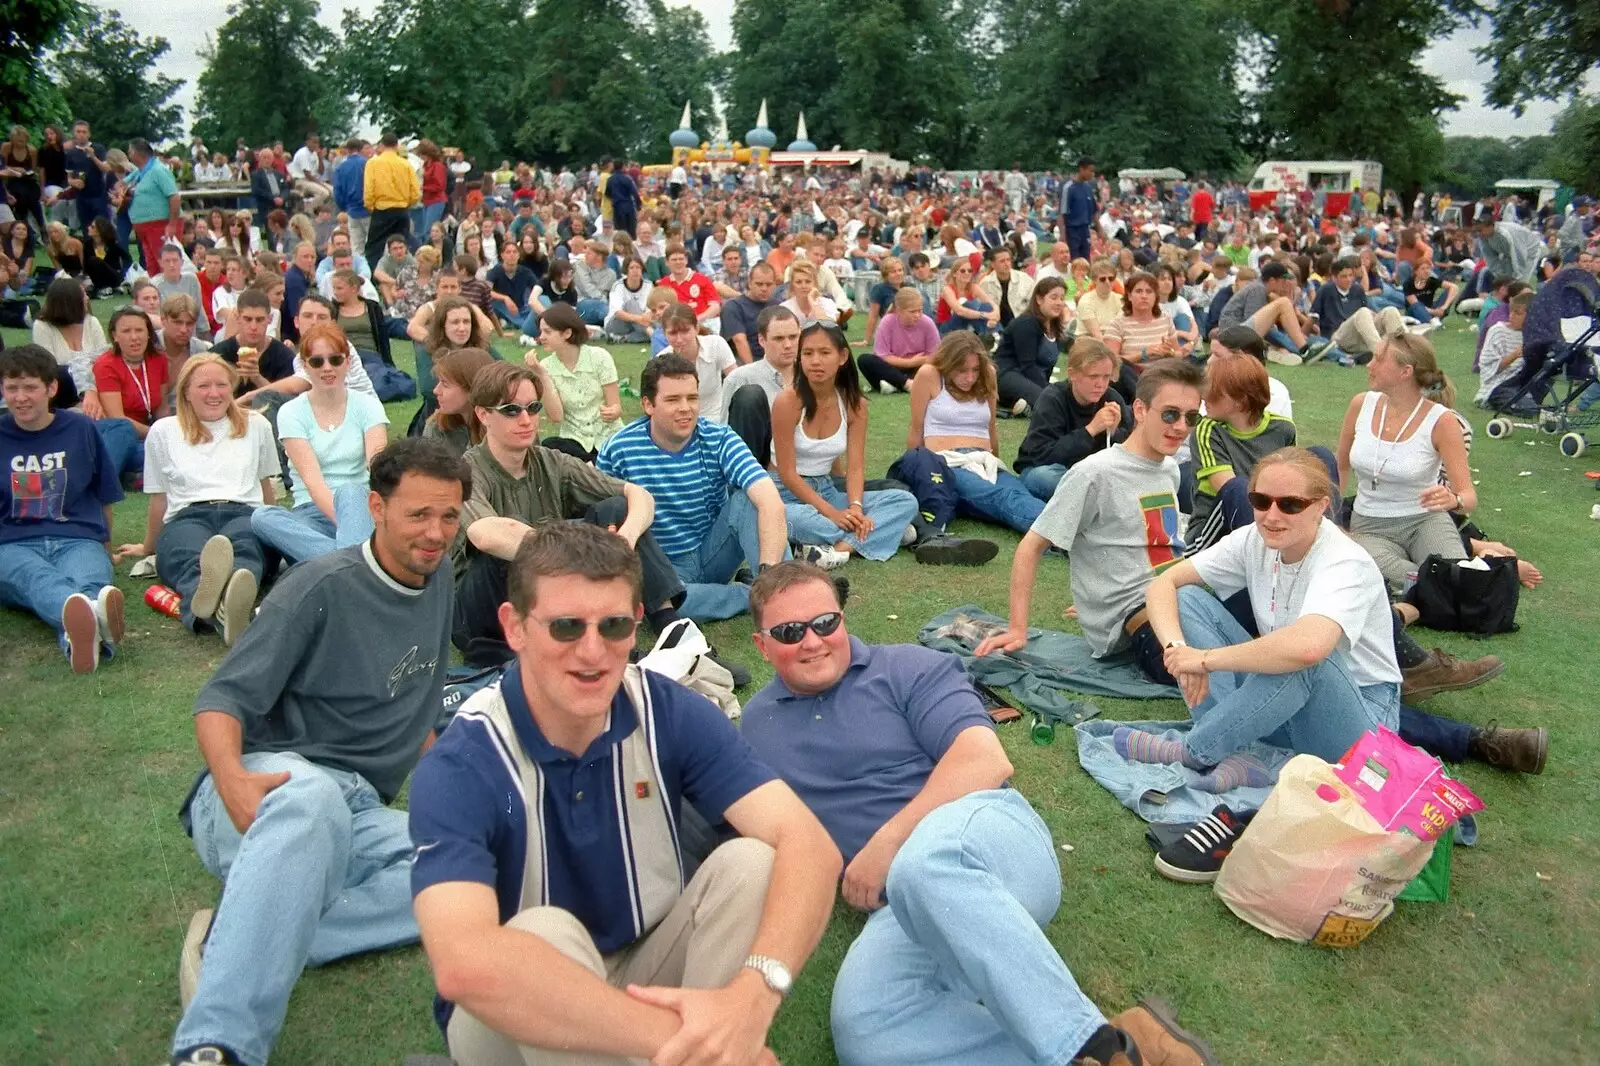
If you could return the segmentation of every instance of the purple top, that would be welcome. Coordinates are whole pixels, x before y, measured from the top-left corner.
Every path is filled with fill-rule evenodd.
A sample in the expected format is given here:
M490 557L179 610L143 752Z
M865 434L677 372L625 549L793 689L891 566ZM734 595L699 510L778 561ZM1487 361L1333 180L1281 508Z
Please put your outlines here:
M940 341L937 327L929 315L923 314L916 326L908 328L903 325L897 313L891 312L879 321L874 341L874 353L880 356L907 356L930 353L938 348Z

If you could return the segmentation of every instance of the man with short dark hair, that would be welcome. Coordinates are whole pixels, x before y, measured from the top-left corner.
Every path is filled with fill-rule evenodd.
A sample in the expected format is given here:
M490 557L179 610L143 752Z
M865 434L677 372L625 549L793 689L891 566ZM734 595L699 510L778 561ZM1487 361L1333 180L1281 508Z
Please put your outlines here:
M184 1012L172 1042L174 1066L259 1066L268 1060L294 985L305 966L415 942L419 934L409 903L413 851L405 813L389 807L424 749L432 743L448 662L453 583L444 564L472 478L465 465L438 441L410 437L389 444L370 464L370 507L376 531L370 541L313 558L286 572L262 603L256 618L196 699L195 731L206 766L184 804L182 818L204 866L224 883L216 913L202 909L190 922L179 967Z
M213 348L214 353L235 366L239 373L237 395L241 398L269 388L274 382L293 375L294 352L281 341L269 336L267 332L271 309L267 296L259 290L247 288L239 294L232 318L232 335Z
M737 367L722 380L722 420L737 433L763 468L771 467L771 405L781 391L793 383L801 329L798 317L788 308L776 304L761 311L757 319L758 346L763 357Z
M604 195L612 206L613 225L617 232L625 232L634 237L638 222L638 210L642 203L637 185L624 167L611 160L607 160L605 166L607 173Z
M0 483L0 605L30 612L52 627L74 674L91 673L124 636L123 596L114 583L111 557L112 505L123 499L118 470L92 420L74 409L53 410L51 403L58 389L58 366L53 355L41 346L28 344L0 351L0 385L7 410L0 418L0 461L10 476Z
M1296 287L1293 272L1286 264L1273 260L1262 264L1258 279L1237 288L1222 309L1218 322L1219 328L1237 325L1248 325L1276 348L1287 352L1289 357L1277 356L1269 349L1269 360L1286 365L1297 365L1301 362L1300 355L1306 348L1307 338L1291 301Z
M533 300L533 292L537 284L537 277L531 269L521 264L521 255L517 244L508 239L498 247L499 263L488 271L486 280L491 290L490 300L493 312L500 320L518 328L524 335L537 336L539 332L537 319L539 307Z
M160 270L159 259L164 242L178 240L181 234L181 208L178 186L170 170L153 152L148 142L142 138L133 138L128 145L127 154L136 171L126 180L134 186L128 209L128 217L142 249L146 272L153 276Z
M782 299L777 290L777 274L770 264L760 262L750 267L744 292L723 293L727 297L721 309L721 335L730 345L742 365L748 365L761 359L764 354L758 320L768 309L779 305ZM740 255L739 248L731 247L724 252L724 257Z
M1097 214L1094 178L1095 174L1093 161L1086 157L1078 160L1075 179L1064 187L1061 210L1061 219L1064 237L1072 257L1088 259L1091 255L1090 228Z
M400 147L398 137L392 132L385 132L381 139L381 151L368 160L363 171L363 203L371 215L364 252L368 262L376 262L381 256L391 234L399 233L410 238L410 209L421 202L420 180Z
M365 168L371 153L371 144L360 138L351 138L345 145L345 157L334 170L333 198L338 210L347 215L350 240L355 247L366 248L370 214L364 202L364 184ZM319 212L327 206L325 201L319 208Z
M80 119L73 124L72 139L65 149L63 158L68 180L68 188L73 191L79 230L87 240L91 223L98 217L111 218L107 176L112 171L104 147L91 141L89 123Z
M749 587L734 578L742 566L757 568L771 565L788 556L787 514L774 482L733 429L700 416L699 377L695 365L673 351L652 358L640 378L641 403L646 416L626 426L603 444L596 463L603 472L647 489L657 502L653 532L688 590L681 614L696 620L717 620L743 613L748 607Z

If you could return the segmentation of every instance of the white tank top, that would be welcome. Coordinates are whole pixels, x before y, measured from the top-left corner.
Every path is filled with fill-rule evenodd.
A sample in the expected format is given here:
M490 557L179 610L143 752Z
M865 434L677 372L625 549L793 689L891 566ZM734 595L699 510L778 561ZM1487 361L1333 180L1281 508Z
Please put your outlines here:
M988 438L991 413L988 401L981 399L957 401L941 383L941 390L929 403L925 411L923 431L924 439L939 437L965 437Z
M1427 488L1440 482L1442 460L1431 438L1435 423L1449 408L1434 402L1420 416L1413 412L1402 432L1410 431L1403 441L1381 441L1372 430L1374 414L1383 400L1382 394L1374 391L1366 393L1358 416L1350 456L1351 468L1357 479L1356 512L1369 517L1406 517L1421 514L1426 510L1420 502L1420 494Z
M803 477L827 476L838 457L846 453L848 437L848 420L845 400L842 394L837 394L837 401L840 414L840 423L837 431L828 437L820 439L809 437L805 432L804 417L797 423L794 433L794 448L797 473Z

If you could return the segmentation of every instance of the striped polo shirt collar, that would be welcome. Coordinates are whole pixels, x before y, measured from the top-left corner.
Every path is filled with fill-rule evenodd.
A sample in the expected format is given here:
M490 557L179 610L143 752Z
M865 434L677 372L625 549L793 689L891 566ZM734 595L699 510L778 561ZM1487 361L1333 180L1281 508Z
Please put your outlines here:
M513 660L502 673L500 691L519 744L532 762L546 764L570 760L586 763L609 757L617 744L634 732L638 725L637 713L624 688L620 686L612 701L605 728L584 753L577 755L548 742L534 720L525 695L519 662Z

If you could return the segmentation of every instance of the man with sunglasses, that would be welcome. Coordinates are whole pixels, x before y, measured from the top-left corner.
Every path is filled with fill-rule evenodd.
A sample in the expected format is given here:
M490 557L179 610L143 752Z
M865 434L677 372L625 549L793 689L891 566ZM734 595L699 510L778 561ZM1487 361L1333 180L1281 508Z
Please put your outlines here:
M684 587L650 531L656 506L649 491L608 475L570 454L538 445L538 416L547 384L529 366L498 362L483 368L473 379L472 399L485 439L463 455L473 473L473 492L464 507L460 533L451 552L458 584L453 641L470 665L495 666L511 658L498 612L506 597L509 564L526 538L541 535L536 528L541 522L579 520L609 528L640 553L649 619L658 632L678 618L675 606L684 602Z
M871 915L838 972L830 1005L834 1047L842 1066L953 1066L958 1063L1131 1063L1141 1061L1134 1041L1158 1025L1153 1014L1137 1009L1109 1023L1082 991L1042 930L1061 905L1061 874L1048 828L1024 797L1007 785L1013 769L959 659L914 645L868 645L847 633L842 605L827 574L813 565L792 560L765 572L750 590L757 646L777 677L747 702L741 721L743 739L790 784L823 823L846 861L841 889L848 904ZM1171 1054L1162 1062L1199 1066L1205 1059ZM1167 1047L1179 1034L1167 1029Z
M370 506L376 531L370 541L307 560L284 575L196 700L195 733L206 765L179 814L205 867L224 882L218 909L198 911L191 919L179 966L183 1016L172 1043L175 1066L264 1064L284 1019L292 988L305 966L415 942L418 930L410 908L411 843L405 814L388 806L401 790L438 720L449 649L452 581L440 568L456 529L470 472L447 448L435 441L413 438L393 442L375 456L370 468Z
M522 542L513 564L500 620L517 657L494 684L472 696L419 767L410 791L414 908L440 998L435 1012L459 1066L501 1066L508 1063L722 1062L776 1066L764 1040L775 1013L827 924L842 863L826 832L795 794L760 761L717 707L677 683L628 663L635 625L644 610L638 557L621 540L587 524L557 524ZM680 842L685 800L709 822L728 821L740 835L687 870Z
M735 579L740 567L761 568L788 557L787 512L773 480L734 429L701 416L697 365L671 350L649 361L640 377L641 404L646 416L624 427L603 444L596 462L601 471L648 490L657 504L653 532L689 594L680 607L683 615L697 621L721 620L747 611L750 587Z
M1070 581L1079 623L1096 659L1131 647L1143 671L1156 682L1173 683L1163 664L1163 651L1151 633L1143 593L1155 575L1184 556L1177 503L1180 475L1174 456L1199 420L1203 369L1184 360L1168 359L1148 364L1138 382L1133 408L1134 428L1126 439L1073 465L1015 552L1010 585L1009 629L980 642L975 653L1016 652L1026 645L1033 585L1041 558L1051 545L1071 554Z
M1076 307L1079 323L1095 338L1101 338L1105 327L1113 320L1122 316L1124 312L1122 295L1115 290L1116 278L1115 268L1110 259L1101 258L1093 261L1090 266L1090 273L1093 284L1092 288L1078 297Z

